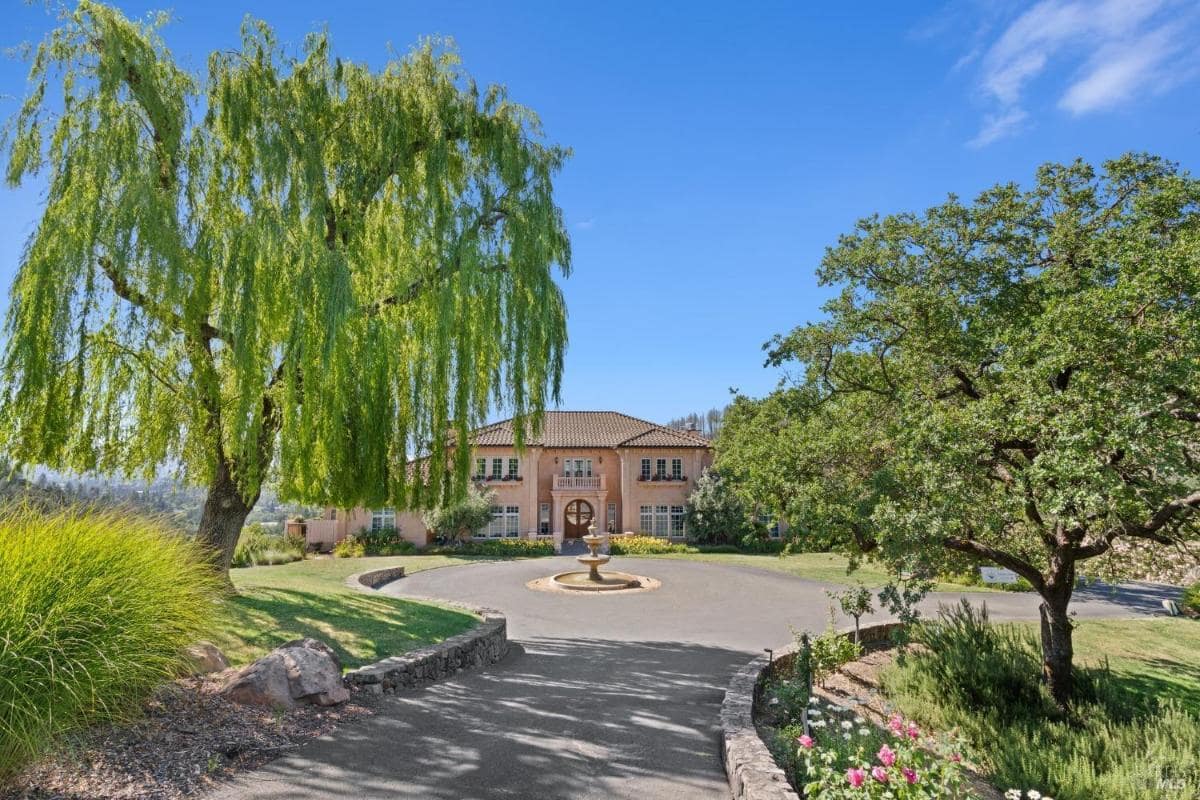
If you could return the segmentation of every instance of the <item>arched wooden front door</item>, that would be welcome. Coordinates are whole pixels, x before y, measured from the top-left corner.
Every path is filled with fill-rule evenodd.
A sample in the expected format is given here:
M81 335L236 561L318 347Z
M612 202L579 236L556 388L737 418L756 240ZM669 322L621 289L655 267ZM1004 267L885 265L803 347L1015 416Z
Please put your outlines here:
M588 526L594 522L594 510L588 502L583 500L573 500L568 503L565 510L565 516L564 537L569 538L577 538L586 534Z

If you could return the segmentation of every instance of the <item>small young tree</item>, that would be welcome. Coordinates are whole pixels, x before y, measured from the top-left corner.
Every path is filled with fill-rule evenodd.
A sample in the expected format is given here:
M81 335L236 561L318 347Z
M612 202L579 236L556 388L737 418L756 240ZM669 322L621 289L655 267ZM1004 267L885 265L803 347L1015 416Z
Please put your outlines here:
M684 514L689 540L698 544L737 544L752 530L745 505L729 483L715 470L707 468L697 480L695 487L685 503Z
M457 501L428 510L422 516L427 527L437 535L451 542L459 542L476 534L491 522L493 514L494 493L471 486L466 496Z
M181 68L151 24L137 23L98 1L83 0L34 53L28 97L10 127L6 178L11 186L40 173L47 182L45 209L25 248L12 289L0 378L0 444L14 460L76 471L117 471L149 476L167 464L207 490L197 534L226 571L240 531L269 474L278 477L281 496L321 505L426 507L467 490L470 453L461 443L496 402L513 410L518 446L558 387L566 338L565 307L554 277L569 265L569 240L551 185L568 152L544 142L536 116L496 87L481 89L461 70L455 53L430 42L378 69L335 56L326 33L309 35L298 53L286 51L265 23L247 20L239 44L193 60L208 65L204 77ZM430 470L411 470L413 453L426 457Z
M855 645L860 645L860 621L862 616L870 613L874 610L871 591L860 582L844 590L838 591L827 591L826 594L839 605L844 615L853 618L855 629L854 641Z

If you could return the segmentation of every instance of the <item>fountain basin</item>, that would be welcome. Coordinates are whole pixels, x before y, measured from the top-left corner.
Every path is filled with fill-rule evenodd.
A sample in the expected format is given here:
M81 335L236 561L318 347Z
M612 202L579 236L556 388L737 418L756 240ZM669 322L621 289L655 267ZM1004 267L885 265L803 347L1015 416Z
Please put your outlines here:
M565 589L583 591L608 591L635 588L642 586L637 576L619 572L601 572L599 580L592 579L590 572L580 571L572 571L557 574L551 577L551 581L555 586ZM609 557L604 556L605 563Z

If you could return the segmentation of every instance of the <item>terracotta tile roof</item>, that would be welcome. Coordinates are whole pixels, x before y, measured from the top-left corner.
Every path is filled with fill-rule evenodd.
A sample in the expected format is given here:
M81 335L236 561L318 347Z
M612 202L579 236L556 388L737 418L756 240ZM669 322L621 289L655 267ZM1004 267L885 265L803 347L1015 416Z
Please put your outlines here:
M554 447L710 447L710 441L698 433L669 428L617 412L603 411L546 411L540 436L526 438L527 446ZM514 444L512 419L490 424L473 432L472 437L475 446L510 446Z

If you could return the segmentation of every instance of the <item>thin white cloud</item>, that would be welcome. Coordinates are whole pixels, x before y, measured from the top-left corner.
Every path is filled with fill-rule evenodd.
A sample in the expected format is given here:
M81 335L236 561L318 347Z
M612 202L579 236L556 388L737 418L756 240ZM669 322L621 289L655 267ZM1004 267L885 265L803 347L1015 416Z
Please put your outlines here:
M969 146L982 147L1023 130L1029 117L1027 91L1035 81L1050 79L1047 74L1062 67L1072 77L1061 91L1057 106L1066 112L1077 115L1113 109L1141 95L1178 82L1189 71L1183 61L1188 57L1182 44L1190 34L1196 34L1196 6L1179 0L1041 0L1011 18L982 50L976 44L954 65L956 71L968 65L978 65L978 90L991 106Z
M1021 108L1012 108L1000 113L986 115L979 133L967 143L970 147L977 148L984 147L998 140L1013 134L1021 129L1028 115Z

